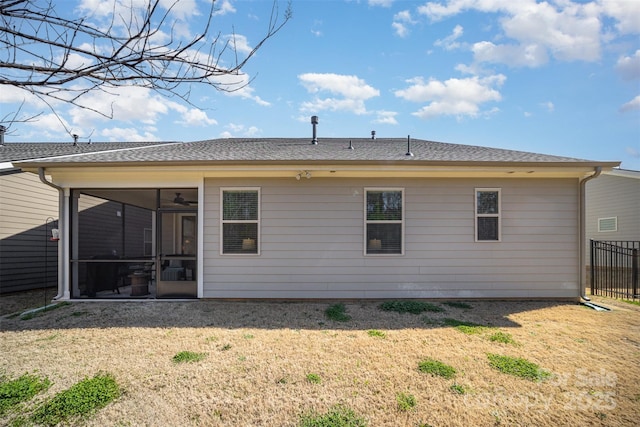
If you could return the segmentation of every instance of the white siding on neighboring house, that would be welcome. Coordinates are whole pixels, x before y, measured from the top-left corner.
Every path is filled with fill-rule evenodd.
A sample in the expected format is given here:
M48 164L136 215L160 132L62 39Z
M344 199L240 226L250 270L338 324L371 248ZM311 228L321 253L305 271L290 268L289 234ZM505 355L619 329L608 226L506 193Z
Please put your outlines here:
M47 218L58 219L58 191L40 182L38 175L20 172L10 174L0 175L0 193L2 197L0 204L0 292L9 292L57 285L57 243L49 241L51 229L56 222L47 224Z
M301 179L240 180L239 179L205 179L204 236L204 298L211 298L504 298L557 297L576 298L579 294L578 277L578 181L573 179ZM260 255L220 255L220 187L259 187L261 196ZM404 189L405 237L404 255L364 255L364 189L370 187ZM499 188L501 199L501 241L475 241L475 188Z
M640 241L640 171L613 171L602 175L586 183L585 218L585 264L590 266L590 239L605 240ZM598 224L600 219L606 219L601 223L608 225L615 222L616 231L599 231Z

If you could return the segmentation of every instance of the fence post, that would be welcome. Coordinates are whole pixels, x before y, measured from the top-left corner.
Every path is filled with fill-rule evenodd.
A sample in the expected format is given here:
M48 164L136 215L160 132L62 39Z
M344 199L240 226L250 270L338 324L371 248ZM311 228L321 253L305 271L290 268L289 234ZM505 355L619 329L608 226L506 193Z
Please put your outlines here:
M635 300L638 296L638 249L634 248L632 251L632 284L633 290L632 299Z
M595 288L595 265L596 261L595 252L595 241L592 239L590 239L590 275L590 290L592 295L597 295L597 291Z

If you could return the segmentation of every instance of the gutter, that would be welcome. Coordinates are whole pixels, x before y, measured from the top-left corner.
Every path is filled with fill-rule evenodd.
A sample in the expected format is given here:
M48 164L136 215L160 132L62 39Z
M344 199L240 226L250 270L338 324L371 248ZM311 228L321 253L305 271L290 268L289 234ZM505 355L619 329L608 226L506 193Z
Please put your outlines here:
M46 179L45 174L45 169L42 167L38 167L38 175L41 182L46 185L58 190L59 200L59 212L58 227L61 228L60 219L60 210L61 204L64 199L64 189L54 184ZM60 282L58 284L58 291L57 295L52 299L56 300L64 297L61 291ZM60 254L59 257L60 259Z
M585 236L586 228L585 224L586 220L585 205L585 195L586 183L591 180L598 177L602 171L602 167L597 165L594 169L594 173L580 181L580 186L579 190L580 194L580 205L579 228L579 267L580 295L581 298L586 301L590 301L590 298L586 296L586 283L584 282L585 276L584 262L585 250Z

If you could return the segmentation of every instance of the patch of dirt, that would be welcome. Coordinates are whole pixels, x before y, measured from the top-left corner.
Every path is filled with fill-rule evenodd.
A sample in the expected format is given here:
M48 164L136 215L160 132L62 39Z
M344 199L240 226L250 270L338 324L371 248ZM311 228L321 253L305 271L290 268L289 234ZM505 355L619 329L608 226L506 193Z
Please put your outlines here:
M52 298L56 296L57 288L53 287L6 294L0 294L0 317L3 316L23 312L30 309L42 307L52 303Z

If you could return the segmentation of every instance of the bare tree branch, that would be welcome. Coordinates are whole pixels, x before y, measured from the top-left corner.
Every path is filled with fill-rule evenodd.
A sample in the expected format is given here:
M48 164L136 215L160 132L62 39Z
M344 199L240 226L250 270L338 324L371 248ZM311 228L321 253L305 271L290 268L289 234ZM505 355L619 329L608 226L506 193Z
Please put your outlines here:
M212 35L212 23L216 10L212 0L200 32L186 41L176 35L175 22L169 25L179 0L164 9L162 0L149 0L145 8L134 8L132 0L113 0L113 16L105 27L91 21L91 16L75 19L61 15L52 0L0 0L0 85L16 87L40 98L55 113L55 104L62 102L97 112L111 118L112 112L97 111L81 102L83 96L95 91L108 91L110 87L144 87L171 97L177 97L190 104L190 84L204 84L221 91L233 91L241 89L248 84L240 73L242 69L268 39L278 33L291 17L291 4L281 13L277 0L273 2L268 24L262 37L247 55L239 58L234 35L225 41L220 32ZM232 64L226 65L223 60L229 52L234 60ZM121 13L121 6L126 1L131 2L126 13ZM224 76L238 76L238 81L230 82ZM163 29L170 28L165 41Z

